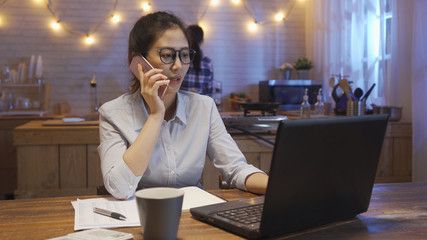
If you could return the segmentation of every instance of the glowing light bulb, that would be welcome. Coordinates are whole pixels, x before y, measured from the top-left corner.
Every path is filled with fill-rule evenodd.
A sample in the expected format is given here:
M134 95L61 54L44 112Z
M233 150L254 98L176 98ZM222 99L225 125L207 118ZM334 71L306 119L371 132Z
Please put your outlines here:
M38 3L42 3L44 1L42 0L34 0L34 2Z
M240 3L240 0L232 0L233 3L236 4Z
M283 13L279 13L275 15L275 20L278 21L283 21L284 19L284 14Z
M219 4L219 0L211 0L211 4L214 5L214 6Z
M114 23L118 23L120 21L120 17L117 15L112 15L112 22Z
M255 22L257 21L250 23L248 27L249 29L249 31L253 32L257 30L257 22Z
M94 43L94 40L91 36L87 35L85 40L86 44L88 44L89 45Z
M142 9L145 11L150 11L151 7L151 4L148 2L144 2L142 5Z
M207 28L205 22L199 22L198 24L202 29L205 33L207 30Z
M60 22L59 21L55 21L51 23L51 27L55 30L59 30L60 28Z

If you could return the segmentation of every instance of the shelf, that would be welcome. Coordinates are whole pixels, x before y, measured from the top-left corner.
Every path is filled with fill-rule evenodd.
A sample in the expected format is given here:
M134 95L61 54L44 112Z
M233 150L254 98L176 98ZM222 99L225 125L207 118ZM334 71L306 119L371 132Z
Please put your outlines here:
M18 84L0 84L0 90L5 96L3 100L7 103L13 102L13 109L8 108L4 111L0 111L0 116L14 116L36 115L43 116L47 111L49 107L50 89L50 83ZM29 101L30 104L23 106L23 100ZM33 106L31 105L36 102L39 104Z
M0 86L3 88L11 88L9 87L17 88L32 87L37 87L40 85L36 83L32 83L34 84L1 84Z
M15 110L17 111L12 111L0 112L0 116L19 116L36 115L42 116L44 115L48 112L47 111L29 110Z

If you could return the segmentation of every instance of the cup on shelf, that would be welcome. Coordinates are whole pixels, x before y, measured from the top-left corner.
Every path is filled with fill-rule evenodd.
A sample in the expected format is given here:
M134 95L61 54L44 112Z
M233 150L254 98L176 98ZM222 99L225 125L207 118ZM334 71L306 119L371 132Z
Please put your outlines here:
M212 84L212 98L213 98L216 105L219 111L222 111L222 82L218 81L213 81Z
M24 109L30 109L32 106L31 100L28 98L23 98L22 101L22 106L20 106Z
M13 109L22 109L23 107L23 100L25 100L21 97L16 97L14 101L14 105Z
M41 106L40 101L33 101L32 106L34 107L32 108L39 109L40 109Z

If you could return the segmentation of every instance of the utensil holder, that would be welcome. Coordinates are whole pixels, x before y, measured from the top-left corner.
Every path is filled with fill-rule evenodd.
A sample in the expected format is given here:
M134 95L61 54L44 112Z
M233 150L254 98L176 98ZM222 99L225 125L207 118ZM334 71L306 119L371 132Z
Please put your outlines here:
M348 116L358 116L365 115L366 109L366 102L364 101L347 101L347 105L346 114Z

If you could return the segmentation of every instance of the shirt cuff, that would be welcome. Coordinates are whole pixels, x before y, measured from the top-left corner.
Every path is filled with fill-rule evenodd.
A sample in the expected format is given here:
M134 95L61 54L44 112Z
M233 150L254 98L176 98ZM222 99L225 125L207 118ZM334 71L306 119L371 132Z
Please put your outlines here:
M231 185L236 185L234 186L242 190L247 191L247 189L245 183L248 176L255 173L266 173L257 168L250 164L249 164L239 171L235 178L236 179L234 184Z
M142 176L135 176L124 161L120 161L118 164L113 167L107 175L107 179L104 180L106 189L117 199L127 199L133 197L140 180L141 180Z

